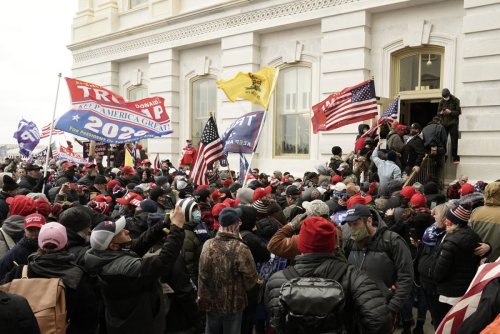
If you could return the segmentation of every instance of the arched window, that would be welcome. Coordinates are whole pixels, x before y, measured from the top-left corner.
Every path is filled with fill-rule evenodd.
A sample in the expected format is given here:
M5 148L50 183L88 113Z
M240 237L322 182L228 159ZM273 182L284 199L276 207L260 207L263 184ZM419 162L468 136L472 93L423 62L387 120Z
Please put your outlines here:
M127 97L128 101L135 101L143 99L148 97L148 90L146 86L142 85L132 85L134 86L130 86L127 90Z
M306 63L298 63L291 66L286 66L280 69L279 75L276 88L275 111L275 128L274 155L279 156L302 157L306 158L309 156L310 138L310 114L311 106L312 72L311 67Z
M215 116L217 104L217 95L216 78L209 76L204 76L202 77L197 77L191 80L191 134L191 138L193 141L193 146L197 147L204 127L211 113Z
M440 91L443 86L443 64L444 48L435 46L415 48L407 48L393 54L393 88L392 86L393 95L403 95L419 97L419 96L434 95Z

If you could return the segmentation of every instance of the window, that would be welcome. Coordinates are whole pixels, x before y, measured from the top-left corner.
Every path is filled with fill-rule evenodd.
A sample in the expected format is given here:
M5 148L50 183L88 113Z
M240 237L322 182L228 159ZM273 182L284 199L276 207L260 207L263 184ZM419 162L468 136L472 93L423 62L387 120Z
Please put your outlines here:
M146 3L149 1L147 0L129 0L129 8L131 8L131 9Z
M197 147L204 127L212 112L215 118L217 98L217 90L215 81L215 78L209 77L199 77L194 79L191 83L191 138L193 141L193 146Z
M128 94L128 101L135 101L143 99L148 97L148 88L142 85L138 85L136 86L132 86L127 90Z
M426 48L409 48L395 54L393 58L394 73L396 77L394 81L396 87L393 87L394 95L405 92L410 95L418 95L440 91L442 84L443 54L444 49L439 47L428 47Z
M309 152L310 133L311 85L311 78L312 74L311 67L304 64L300 64L295 66L285 67L280 70L276 90L276 104L275 113L276 117L275 146L274 152L275 156L308 156Z

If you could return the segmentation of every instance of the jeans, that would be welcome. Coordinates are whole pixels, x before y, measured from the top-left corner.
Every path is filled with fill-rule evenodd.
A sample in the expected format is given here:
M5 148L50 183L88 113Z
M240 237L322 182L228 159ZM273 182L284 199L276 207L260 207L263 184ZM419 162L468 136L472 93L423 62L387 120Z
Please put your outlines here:
M402 314L402 318L403 322L411 322L413 319L412 311L414 303L416 297L417 303L417 320L424 321L425 323L427 308L427 302L425 294L423 288L414 286L410 297L404 304L401 312Z
M241 333L242 313L238 312L240 313L230 314L207 313L206 322L206 327L205 334L237 334Z

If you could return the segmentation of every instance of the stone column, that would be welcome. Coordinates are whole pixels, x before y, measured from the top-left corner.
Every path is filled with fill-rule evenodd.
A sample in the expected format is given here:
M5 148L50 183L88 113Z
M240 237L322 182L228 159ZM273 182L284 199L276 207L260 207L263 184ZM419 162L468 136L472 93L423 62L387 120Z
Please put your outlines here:
M321 75L321 99L325 98L332 93L337 92L346 87L354 85L370 78L371 62L371 14L365 11L360 11L332 16L322 19L321 23L322 39L321 44L322 52ZM337 129L333 132L324 132L320 133L319 158L325 162L331 155L331 146L341 146L345 154L354 149L355 137L357 133L357 123Z
M489 182L499 179L500 161L500 152L497 147L500 142L500 80L500 22L497 15L492 14L500 12L500 0L464 0L465 14L463 24L464 42L463 49L463 63L462 86L455 95L461 100L462 112L459 126L460 136L457 150L462 160L458 166L457 175L464 174L468 175L471 181L482 180Z
M148 150L150 155L160 153L161 159L170 159L175 166L179 159L179 155L181 148L179 145L179 139L180 135L179 131L179 58L178 51L174 49L167 49L162 51L154 52L149 54L149 75L150 79L149 90L149 96L159 96L165 98L165 107L170 118L173 131L172 134L164 138L153 139L148 141Z

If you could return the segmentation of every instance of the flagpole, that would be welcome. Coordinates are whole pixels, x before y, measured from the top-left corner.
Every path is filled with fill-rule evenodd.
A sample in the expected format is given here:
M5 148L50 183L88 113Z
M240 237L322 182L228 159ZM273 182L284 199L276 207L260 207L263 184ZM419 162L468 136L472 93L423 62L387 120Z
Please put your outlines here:
M44 193L45 187L45 179L48 172L49 153L52 147L51 148L52 139L54 124L55 117L58 99L59 90L62 73L58 73L58 80L54 106L52 120L50 130L49 141L49 145L48 145L46 157L43 176L44 180L41 193Z
M277 68L276 71L271 88L271 92L269 97L268 106L266 109L266 112L264 112L262 121L260 125L259 131L257 135L255 144L248 165L247 169L245 173L245 178L242 187L246 187L245 186L247 182L247 178L253 159L257 145L260 140L260 136L265 123L266 118L269 105L271 98L274 94L274 90L276 85L279 73L279 68Z

